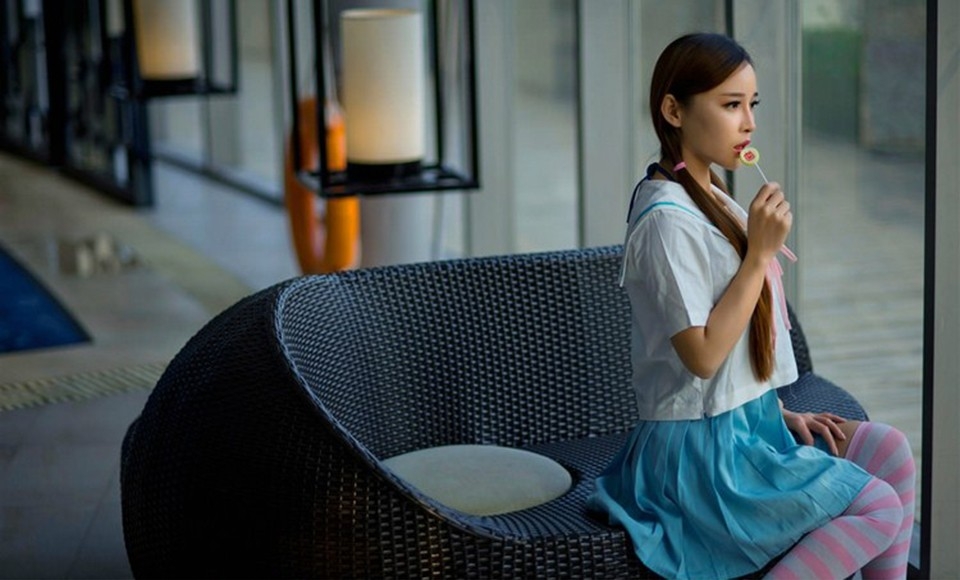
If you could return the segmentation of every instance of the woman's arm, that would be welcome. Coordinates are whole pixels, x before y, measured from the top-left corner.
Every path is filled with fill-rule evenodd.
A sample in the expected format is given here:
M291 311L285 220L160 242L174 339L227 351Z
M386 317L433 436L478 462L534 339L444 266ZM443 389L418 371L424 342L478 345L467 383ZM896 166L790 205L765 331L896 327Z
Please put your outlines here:
M747 257L717 304L710 313L706 326L691 327L678 333L670 339L679 357L688 370L699 377L706 379L712 377L729 354L747 327L759 297L765 277L766 265L758 256L752 256L748 253Z
M747 327L763 287L767 266L781 248L792 225L792 213L778 184L772 182L763 186L751 204L748 219L748 249L740 268L718 302L711 311L705 326L687 328L670 338L680 359L690 372L702 378L711 378L729 354Z

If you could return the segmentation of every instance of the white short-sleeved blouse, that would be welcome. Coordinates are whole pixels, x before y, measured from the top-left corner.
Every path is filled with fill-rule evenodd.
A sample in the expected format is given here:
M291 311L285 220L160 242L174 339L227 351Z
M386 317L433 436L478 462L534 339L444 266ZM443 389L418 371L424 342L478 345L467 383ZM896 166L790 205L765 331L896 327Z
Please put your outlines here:
M671 343L671 337L690 327L705 326L711 311L740 267L741 259L727 239L697 207L681 185L671 181L645 179L635 191L626 234L621 282L630 298L632 313L632 378L641 420L683 420L714 416L733 409L775 388L795 381L798 375L787 324L780 308L774 308L775 330L775 366L769 381L758 381L752 370L749 352L749 332L745 331L713 377L701 380L684 366ZM732 198L714 189L745 224L748 215ZM779 298L777 285L771 285L775 303Z

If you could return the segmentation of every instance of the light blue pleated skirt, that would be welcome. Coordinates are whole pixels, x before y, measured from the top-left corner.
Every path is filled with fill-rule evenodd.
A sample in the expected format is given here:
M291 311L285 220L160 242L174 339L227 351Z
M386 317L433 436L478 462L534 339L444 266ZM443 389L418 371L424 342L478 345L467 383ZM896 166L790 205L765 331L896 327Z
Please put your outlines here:
M797 444L783 421L774 390L761 397L719 416L690 421L644 421L634 430L627 443L596 482L596 490L587 504L612 524L623 525L632 541L637 555L649 569L666 578L732 578L760 570L773 558L789 550L802 536L843 513L872 477L854 463L835 457L816 447Z

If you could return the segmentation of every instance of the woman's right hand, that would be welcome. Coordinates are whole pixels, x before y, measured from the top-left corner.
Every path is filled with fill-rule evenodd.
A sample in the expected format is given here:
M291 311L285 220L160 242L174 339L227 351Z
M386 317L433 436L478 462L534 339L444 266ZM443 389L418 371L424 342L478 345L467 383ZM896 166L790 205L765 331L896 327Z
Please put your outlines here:
M705 326L692 326L671 336L671 343L685 367L699 378L707 379L713 376L727 358L748 325L761 293L770 262L782 247L792 224L790 209L778 184L770 183L764 186L750 205L747 221L748 250L740 268L712 309Z
M792 225L792 214L779 183L771 182L764 185L751 203L749 209L747 229L748 243L748 252L752 252L765 262L774 257L780 250L784 243Z

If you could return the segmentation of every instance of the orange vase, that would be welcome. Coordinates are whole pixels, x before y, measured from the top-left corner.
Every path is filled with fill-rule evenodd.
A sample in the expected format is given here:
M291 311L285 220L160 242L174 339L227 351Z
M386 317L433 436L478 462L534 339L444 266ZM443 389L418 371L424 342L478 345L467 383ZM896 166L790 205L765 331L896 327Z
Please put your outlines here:
M317 195L297 179L292 167L292 134L286 150L284 187L285 201L294 248L302 274L322 274L348 269L356 266L359 260L359 200L355 197L329 199L325 201L322 213L318 211ZM333 171L341 171L346 169L346 141L344 117L336 103L329 101L325 104L326 126L327 168ZM318 169L319 149L317 136L316 99L308 98L298 102L301 157L306 168L314 170Z

